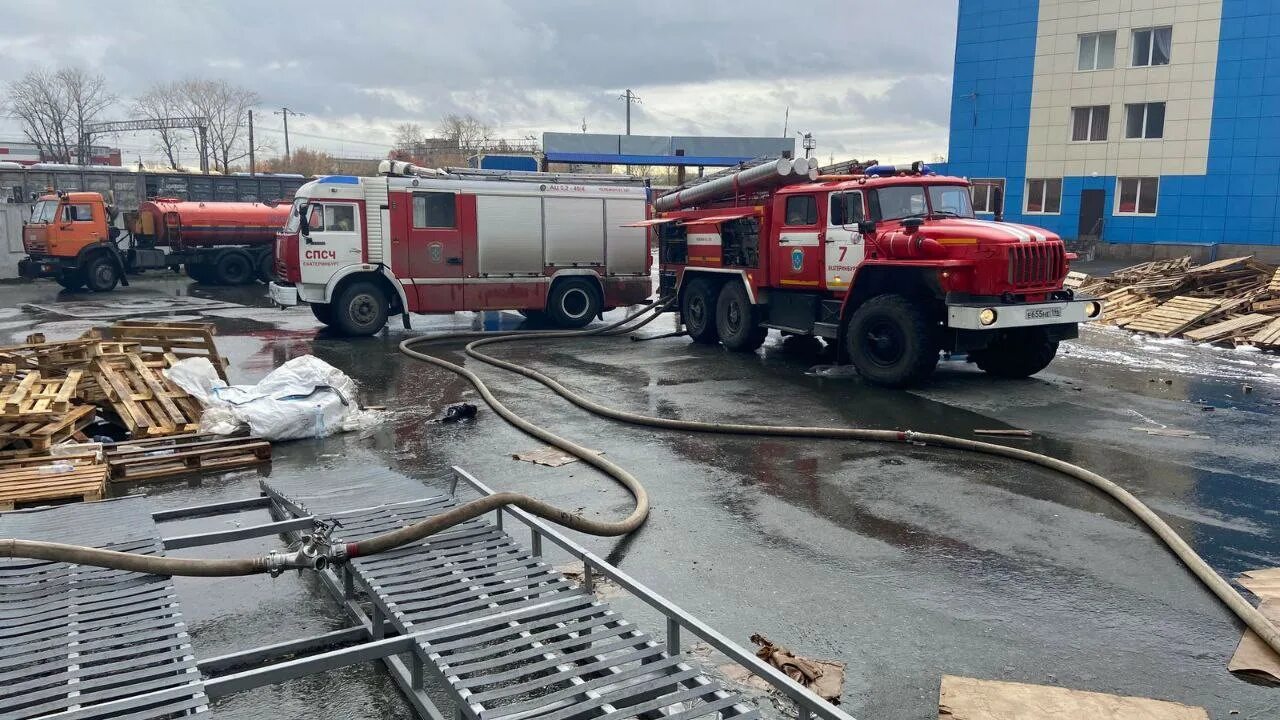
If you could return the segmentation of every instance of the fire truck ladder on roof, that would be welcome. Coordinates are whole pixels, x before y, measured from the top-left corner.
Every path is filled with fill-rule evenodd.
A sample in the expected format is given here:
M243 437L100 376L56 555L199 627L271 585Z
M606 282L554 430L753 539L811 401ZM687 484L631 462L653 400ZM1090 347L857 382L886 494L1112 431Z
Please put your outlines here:
M647 182L644 178L629 175L578 173L556 173L452 167L446 167L443 171L458 178L488 180L532 182L553 182L576 183L643 185Z

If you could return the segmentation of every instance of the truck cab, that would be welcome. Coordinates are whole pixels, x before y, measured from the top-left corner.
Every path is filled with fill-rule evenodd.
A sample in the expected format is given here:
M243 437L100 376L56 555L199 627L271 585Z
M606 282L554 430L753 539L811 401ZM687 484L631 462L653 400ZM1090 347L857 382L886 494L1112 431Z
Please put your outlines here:
M1060 340L1076 337L1078 323L1099 317L1102 305L1062 287L1071 259L1058 235L1032 226L975 219L967 180L933 175L916 166L879 166L854 175L815 176L753 194L736 183L733 198L714 198L700 206L665 212L658 216L662 291L675 296L687 330L695 342L720 343L733 350L754 351L770 330L827 338L871 382L893 386L917 384L933 371L941 352L965 354L987 372L1004 377L1025 377L1044 369L1054 357Z
M41 196L36 201L30 220L24 224L22 238L27 257L19 262L19 275L29 278L52 277L70 291L86 286L95 291L105 291L114 288L124 274L122 263L113 241L114 233L110 223L112 213L99 192L59 192Z

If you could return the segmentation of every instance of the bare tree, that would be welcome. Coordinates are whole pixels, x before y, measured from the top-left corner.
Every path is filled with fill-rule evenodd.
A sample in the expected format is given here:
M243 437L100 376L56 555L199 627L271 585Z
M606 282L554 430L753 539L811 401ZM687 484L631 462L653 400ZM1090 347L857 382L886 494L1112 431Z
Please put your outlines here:
M248 156L247 119L248 110L261 101L257 93L249 89L233 85L223 80L188 79L178 83L179 93L187 109L185 114L206 117L208 121L208 151L214 168L222 172L228 172L232 164Z
M398 124L393 128L395 148L407 150L424 143L425 137L422 127L417 123L406 122Z
M441 138L454 143L465 155L481 150L494 133L493 128L485 124L470 114L463 116L456 114L449 114L442 118L437 128L437 135Z
M186 115L189 109L180 82L156 83L133 101L132 110L137 117L155 120ZM156 130L158 136L156 148L165 154L170 167L175 170L181 169L179 161L184 147L187 131L183 129L163 128Z
M21 122L25 136L37 146L43 157L56 162L72 162L73 157L82 163L88 160L81 156L79 147L87 126L100 119L103 112L115 103L115 97L106 89L104 76L90 73L80 68L71 67L52 71L45 69L34 70L9 85L7 98L10 111Z

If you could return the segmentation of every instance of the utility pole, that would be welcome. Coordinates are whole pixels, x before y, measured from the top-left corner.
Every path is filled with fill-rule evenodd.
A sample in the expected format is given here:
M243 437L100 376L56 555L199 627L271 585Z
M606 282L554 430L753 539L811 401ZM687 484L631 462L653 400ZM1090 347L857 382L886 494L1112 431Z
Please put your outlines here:
M624 94L619 96L619 99L624 99L626 102L626 135L631 135L631 107L632 103L640 104L641 100L638 96L636 96L629 88L625 90Z
M253 109L248 109L248 132L249 154L249 171L251 178L255 173L255 151L254 132Z
M783 139L784 138L788 137L789 121L789 104L784 113L784 127L782 135Z
M797 135L801 136L802 140L802 147L805 152L805 158L810 158L813 150L816 148L816 141L811 132L803 132L797 131Z
M288 116L291 114L295 116L305 116L305 114L294 111L286 107L282 107L280 111L275 111L274 114L283 116L283 124L285 147L285 159L287 163L290 158L290 150L288 128Z

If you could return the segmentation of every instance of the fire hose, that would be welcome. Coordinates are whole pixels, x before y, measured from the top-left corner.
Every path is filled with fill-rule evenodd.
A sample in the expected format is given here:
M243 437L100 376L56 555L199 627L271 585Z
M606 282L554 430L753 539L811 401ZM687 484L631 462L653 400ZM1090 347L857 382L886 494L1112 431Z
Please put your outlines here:
M503 492L474 500L427 519L365 540L330 546L324 538L309 536L302 546L286 553L272 552L268 557L233 559L188 559L150 556L55 543L8 539L0 541L0 557L18 557L67 562L163 575L236 576L307 567L318 570L360 556L376 554L420 540L445 529L505 506L516 506L534 515L583 533L606 536L624 535L638 528L648 516L648 495L639 481L626 470L589 449L531 423L503 405L478 375L462 366L412 348L418 345L476 338L463 348L468 357L537 381L571 403L598 416L630 424L686 432L869 441L941 447L1009 458L1048 468L1089 485L1108 495L1144 523L1229 610L1273 649L1280 653L1280 631L1218 574L1161 517L1117 483L1079 466L1042 454L1002 445L931 433L856 428L785 426L674 420L618 410L575 393L551 377L536 370L483 353L477 348L506 342L614 335L632 332L658 318L665 305L659 300L609 325L578 331L459 332L410 338L399 344L403 353L454 373L469 381L493 410L519 429L570 454L615 479L634 496L634 508L622 521L589 520L522 493ZM633 327L625 327L647 313L651 313Z

